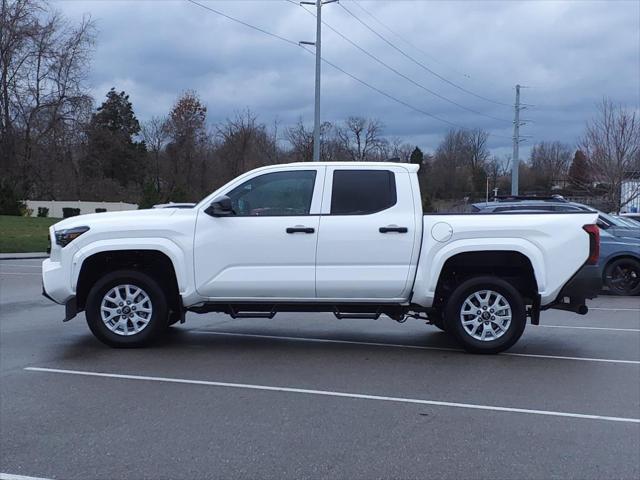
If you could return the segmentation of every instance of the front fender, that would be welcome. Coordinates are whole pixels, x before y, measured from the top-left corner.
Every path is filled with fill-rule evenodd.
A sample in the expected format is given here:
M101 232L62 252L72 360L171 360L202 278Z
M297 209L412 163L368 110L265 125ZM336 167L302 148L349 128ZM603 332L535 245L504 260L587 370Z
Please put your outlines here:
M76 291L77 283L84 261L95 254L110 251L137 250L151 250L158 251L166 255L170 260L173 266L178 284L178 288L181 295L187 295L193 291L193 282L189 280L193 278L192 263L185 252L174 242L165 238L128 238L124 239L119 239L99 240L83 246L76 251L73 256L71 268L71 287L72 291Z

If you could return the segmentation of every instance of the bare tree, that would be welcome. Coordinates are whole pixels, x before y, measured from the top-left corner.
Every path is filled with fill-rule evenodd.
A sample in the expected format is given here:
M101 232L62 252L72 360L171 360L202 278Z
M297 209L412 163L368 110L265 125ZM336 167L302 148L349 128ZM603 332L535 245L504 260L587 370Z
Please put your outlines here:
M625 182L640 172L640 121L635 110L614 104L611 100L605 98L599 106L597 116L587 123L585 134L581 142L581 147L587 158L587 162L593 180L603 185L606 189L608 201L612 210L619 211L625 204L630 202L640 195L640 184L630 190L623 201L621 197L621 190Z
M547 190L551 188L555 182L566 179L572 158L572 151L569 146L557 141L552 142L541 142L533 146L530 156L530 162L534 177L537 185Z
M374 155L378 152L384 143L384 139L381 138L383 127L382 122L376 119L366 119L362 117L351 116L345 121L344 125L336 127L335 131L338 139L349 156L351 161L364 161L371 160Z
M69 144L60 143L70 139L68 131L78 129L79 123L86 120L91 101L84 84L86 77L89 58L94 39L94 24L87 16L76 25L71 25L59 13L49 10L45 3L35 0L2 0L0 15L0 143L5 154L0 162L0 166L6 175L14 178L22 194L37 193L50 193L51 175L56 166L52 164L54 159L62 160L70 154Z
M195 199L199 197L201 192L193 191L191 186L198 185L202 190L204 180L203 176L205 156L204 149L207 142L207 136L206 123L207 109L195 91L186 91L175 103L166 122L166 127L170 140L166 149L172 165L171 183L170 190L172 199L176 200Z
M313 130L307 129L300 118L295 125L286 129L284 134L286 139L292 147L291 153L296 161L306 162L312 160L313 152Z
M400 162L406 163L410 162L411 155L415 148L415 146L404 142L399 137L395 137L386 143L386 148L383 148L383 156L382 160L386 160L393 159Z
M161 183L160 185L161 174L160 161L162 153L169 139L169 132L166 118L154 116L142 125L141 134L144 141L153 159L156 192L161 192Z

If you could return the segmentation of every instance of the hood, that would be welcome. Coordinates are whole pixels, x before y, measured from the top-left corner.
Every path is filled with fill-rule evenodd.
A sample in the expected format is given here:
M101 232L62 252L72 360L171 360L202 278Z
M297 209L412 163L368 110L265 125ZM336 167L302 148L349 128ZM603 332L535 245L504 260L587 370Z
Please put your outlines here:
M53 225L54 229L58 230L82 226L89 226L108 223L112 223L120 221L139 221L142 225L147 221L154 221L168 217L176 213L176 209L172 208L163 208L161 209L153 209L131 210L97 213L81 215L67 218Z
M627 239L640 239L640 228L611 226L606 231L613 236L618 238L622 240Z

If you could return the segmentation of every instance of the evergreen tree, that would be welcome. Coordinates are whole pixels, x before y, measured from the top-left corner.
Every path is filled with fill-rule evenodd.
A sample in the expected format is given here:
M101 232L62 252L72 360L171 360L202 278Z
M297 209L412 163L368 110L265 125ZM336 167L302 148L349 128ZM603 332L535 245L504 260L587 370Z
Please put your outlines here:
M414 150L412 152L410 158L410 163L422 165L424 159L424 155L420 148L416 146Z
M146 147L143 141L137 141L136 138L140 132L140 125L135 115L128 95L123 91L118 94L113 87L107 94L107 98L92 116L87 133L87 161L85 165L85 174L91 176L100 175L114 180L125 187L131 183L141 184L144 178L146 154Z
M588 163L586 156L583 151L578 149L575 153L573 160L570 166L568 174L571 184L576 188L584 189L588 187L591 181Z

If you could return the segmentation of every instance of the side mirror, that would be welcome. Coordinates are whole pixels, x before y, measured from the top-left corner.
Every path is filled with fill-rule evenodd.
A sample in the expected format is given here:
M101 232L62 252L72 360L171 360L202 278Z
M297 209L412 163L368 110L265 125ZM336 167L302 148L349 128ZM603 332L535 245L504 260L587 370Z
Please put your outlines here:
M224 195L214 199L210 205L205 209L205 213L211 216L216 217L229 216L234 215L231 199L228 196Z

